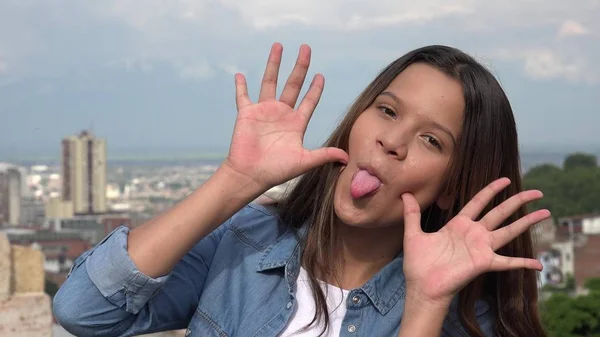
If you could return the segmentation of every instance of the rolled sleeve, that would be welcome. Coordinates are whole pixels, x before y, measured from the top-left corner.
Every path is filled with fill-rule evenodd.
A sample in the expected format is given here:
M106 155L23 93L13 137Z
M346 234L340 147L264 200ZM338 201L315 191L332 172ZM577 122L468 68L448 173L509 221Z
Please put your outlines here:
M129 231L127 227L121 226L114 230L95 247L85 261L89 278L105 298L118 307L123 307L128 313L137 314L144 306L160 289L167 280L170 274L157 278L152 278L139 271L129 255L127 249L127 242Z
M151 278L139 271L129 255L127 249L129 229L122 226L114 230L93 248L85 252L75 261L67 279L59 289L53 301L53 311L58 322L70 332L78 336L129 336L164 331L182 329L188 325L196 310L210 266L223 237L233 220L229 219L206 237L201 240L177 263L169 274L156 278Z

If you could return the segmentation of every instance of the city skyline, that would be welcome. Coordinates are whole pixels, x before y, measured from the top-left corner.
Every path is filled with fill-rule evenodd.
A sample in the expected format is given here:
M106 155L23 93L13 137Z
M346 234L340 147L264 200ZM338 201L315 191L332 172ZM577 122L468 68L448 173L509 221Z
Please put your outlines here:
M164 146L132 146L114 145L108 138L107 162L123 161L131 161L172 160L212 160L225 158L228 152L228 144L220 146L185 145L172 147ZM23 151L18 151L0 146L0 162L39 162L44 164L60 162L61 152L60 148L64 135L60 135L50 149L42 147ZM600 156L600 142L576 144L524 144L520 142L521 155L538 154L565 155L576 152L588 153ZM305 146L314 148L322 145L321 143L311 144L305 142ZM77 128L69 133L75 134L86 128ZM93 133L106 140L107 137Z
M15 225L19 224L21 217L22 178L19 167L4 163L0 163L0 224L7 222L11 225Z
M83 130L78 134L69 136L64 138L61 145L62 158L61 167L62 187L61 194L63 202L72 203L71 208L73 213L85 214L104 213L106 210L106 184L107 164L106 159L107 153L106 140L101 138L97 138L90 130Z

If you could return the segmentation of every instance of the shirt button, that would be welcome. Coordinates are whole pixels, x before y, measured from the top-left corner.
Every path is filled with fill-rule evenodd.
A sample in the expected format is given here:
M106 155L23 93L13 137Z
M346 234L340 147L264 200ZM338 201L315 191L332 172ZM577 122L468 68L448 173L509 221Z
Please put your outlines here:
M292 304L291 300L289 303L288 301L286 308L289 309L291 308L293 304Z
M350 324L347 328L348 332L353 333L356 331L356 327L355 326L351 324L351 326Z
M353 296L352 300L354 304L358 304L356 305L360 304L361 300L361 299L358 295L354 295L356 296Z
M185 331L185 336L188 337L186 336L190 336L191 332L192 332L191 329L187 329L186 333Z

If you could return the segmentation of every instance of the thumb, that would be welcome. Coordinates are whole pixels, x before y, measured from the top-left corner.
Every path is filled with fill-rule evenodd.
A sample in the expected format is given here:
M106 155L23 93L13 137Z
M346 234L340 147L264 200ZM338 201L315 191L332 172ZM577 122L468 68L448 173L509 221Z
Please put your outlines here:
M408 193L404 193L401 197L403 202L404 222L404 237L409 238L415 235L423 233L421 227L421 218L420 207L416 199L412 194Z
M307 160L302 163L302 170L307 171L320 166L333 162L340 162L346 164L348 163L348 154L343 150L338 148L332 147L324 147L326 148L321 148L310 151L308 151L309 155L307 156Z

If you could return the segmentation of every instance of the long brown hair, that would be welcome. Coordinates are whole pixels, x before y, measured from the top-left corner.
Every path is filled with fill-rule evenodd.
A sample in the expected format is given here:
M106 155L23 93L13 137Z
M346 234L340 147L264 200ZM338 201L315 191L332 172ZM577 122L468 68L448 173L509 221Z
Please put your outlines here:
M354 102L341 122L326 142L324 146L334 146L347 151L350 131L358 116L367 109L401 72L413 63L420 62L436 67L462 84L465 103L463 130L451 162L446 180L445 193L456 196L448 210L444 212L434 204L422 212L428 214L422 224L424 230L430 232L439 230L444 224L457 214L473 196L496 178L509 177L513 183L495 198L482 215L522 189L517 132L514 118L510 104L502 88L491 73L471 57L457 49L445 46L434 45L414 50L394 61L381 71ZM310 171L301 176L288 194L276 204L282 223L295 228L307 223L310 227L301 243L303 247L302 262L309 276L317 312L309 325L324 320L323 333L327 328L329 318L325 296L318 283L317 276L336 278L336 255L334 251L336 232L335 222L336 218L333 204L335 187L340 172L338 164L328 164ZM537 278L534 270L515 270L488 273L475 279L460 292L458 309L463 327L472 336L484 336L476 320L474 309L476 301L483 299L489 302L495 314L495 335L500 336L546 336L541 324L538 311ZM498 253L507 256L534 258L532 235L527 231L499 250ZM524 206L502 225L510 224L527 213Z

